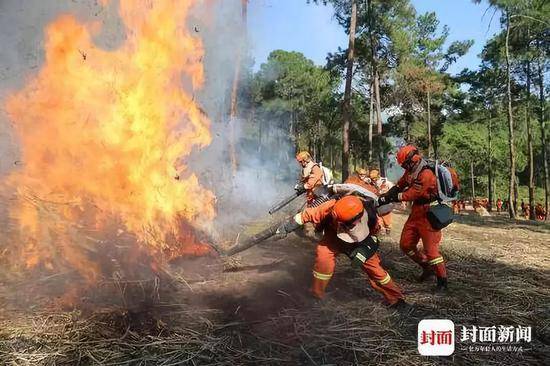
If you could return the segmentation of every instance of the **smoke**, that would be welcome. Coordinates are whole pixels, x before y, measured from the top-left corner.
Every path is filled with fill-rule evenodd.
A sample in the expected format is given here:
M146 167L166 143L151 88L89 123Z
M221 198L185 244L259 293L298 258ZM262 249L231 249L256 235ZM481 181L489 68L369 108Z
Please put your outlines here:
M293 192L288 179L297 174L298 170L293 161L292 150L288 140L281 137L282 131L265 128L261 146L254 141L258 136L258 124L253 120L247 120L245 107L239 105L239 117L234 119L234 132L238 163L236 172L232 171L228 158L230 149L229 112L232 86L237 59L242 63L240 76L241 82L246 78L246 66L250 61L247 49L246 28L242 21L242 0L202 1L194 8L187 26L201 37L205 48L204 66L206 78L204 88L194 96L211 121L212 141L210 146L194 153L187 163L199 177L201 184L214 191L218 200L218 215L215 227L222 232L226 227L236 227L267 214L268 209L277 199ZM95 36L94 43L105 49L116 49L126 37L126 31L118 14L118 1L100 2L92 0L65 2L54 0L33 0L27 1L5 0L0 2L0 98L3 102L7 95L23 87L28 79L39 70L44 60L44 28L61 14L66 13L74 15L81 21L99 23L101 31ZM0 179L5 175L22 164L18 143L6 112L3 108L0 112ZM187 197L173 199L193 199Z
M247 30L242 18L242 0L237 0L207 2L196 9L200 32L206 50L205 55L206 84L199 97L200 102L212 121L213 140L209 146L195 155L191 162L192 170L199 173L202 182L208 187L214 190L218 200L218 214L216 220L216 230L222 234L236 230L253 221L266 219L268 208L283 197L293 193L291 181L297 177L299 169L293 158L293 148L282 130L270 127L280 125L279 121L264 121L262 136L260 138L260 120L255 118L246 93L239 92L238 115L231 122L229 116L232 88L235 75L236 63L240 61L239 86L241 91L245 86L252 61L249 56L250 44L247 39ZM229 158L232 142L236 146L237 170L233 172Z

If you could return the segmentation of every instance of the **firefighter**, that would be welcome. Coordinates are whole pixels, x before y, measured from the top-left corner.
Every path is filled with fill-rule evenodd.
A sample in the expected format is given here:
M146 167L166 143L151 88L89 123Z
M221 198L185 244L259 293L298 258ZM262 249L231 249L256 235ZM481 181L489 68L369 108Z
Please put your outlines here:
M458 200L453 200L452 203L453 214L458 215L460 212L460 205Z
M538 202L535 207L535 214L537 219L543 221L546 219L546 215L545 210L541 202Z
M381 177L377 169L371 169L369 175L370 179L376 187L379 195L386 193L395 185L385 177ZM380 224L384 229L386 234L388 235L391 233L392 221L392 215L391 211L384 215L380 215Z
M296 155L296 159L302 168L300 177L299 182L295 187L298 192L305 191L306 195L307 203L311 204L314 199L313 190L317 187L323 185L323 172L320 166L315 162L313 160L309 152L305 151L301 151Z
M503 206L503 202L501 198L499 197L497 200L496 205L497 209L497 213L500 213L502 210Z
M436 178L435 174L428 166L426 161L415 146L408 145L401 148L397 154L397 161L405 170L404 175L399 179L398 183L379 199L380 204L385 204L390 202L409 201L413 202L410 215L403 228L400 240L401 250L421 267L423 271L418 280L423 282L435 274L437 282L436 291L443 292L447 290L447 274L444 259L439 250L442 235L441 230L437 230L432 227L427 217L431 202L435 201L438 195ZM418 248L418 240L422 240L423 249Z
M356 174L358 178L362 181L367 184L371 184L372 183L369 178L369 173L366 169L362 168L357 168L356 170Z
M355 173L349 176L344 182L345 183L358 185L364 188L377 195L378 195L378 191L376 187L369 178L369 174L367 170L363 168L358 168Z
M282 226L278 232L290 233L305 223L313 223L319 228L324 230L324 234L317 246L315 264L313 270L313 280L311 292L314 297L321 299L325 296L325 290L334 272L336 257L341 253L347 254L354 263L360 265L369 278L369 282L374 289L382 294L389 305L398 309L406 309L410 306L405 302L401 290L388 273L381 265L379 256L376 252L378 245L378 240L375 235L377 223L375 206L364 203L358 196L348 195L338 199L332 199L317 207L307 208Z

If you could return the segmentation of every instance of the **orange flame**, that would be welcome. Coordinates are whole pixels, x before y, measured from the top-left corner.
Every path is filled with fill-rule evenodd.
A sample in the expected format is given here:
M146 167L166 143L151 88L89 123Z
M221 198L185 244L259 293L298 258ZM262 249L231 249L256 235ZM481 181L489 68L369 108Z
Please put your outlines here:
M90 280L95 280L99 268L85 253L93 248L82 248L84 239L80 228L87 225L86 216L92 213L95 228L100 229L113 220L120 220L125 230L134 234L153 254L166 249L166 234L177 236L178 220L182 218L190 222L211 221L215 215L213 194L200 185L197 178L181 161L195 149L210 144L209 121L194 101L192 93L202 86L204 78L202 60L204 52L201 40L189 31L184 22L194 1L161 0L157 1L120 0L120 15L126 27L126 40L117 50L103 50L94 44L93 38L101 29L97 23L83 24L70 15L61 16L46 27L45 60L40 72L21 90L8 97L6 107L18 135L24 166L8 177L8 183L20 192L11 213L18 223L18 236L23 245L22 258L28 268L40 264L50 268L64 261Z

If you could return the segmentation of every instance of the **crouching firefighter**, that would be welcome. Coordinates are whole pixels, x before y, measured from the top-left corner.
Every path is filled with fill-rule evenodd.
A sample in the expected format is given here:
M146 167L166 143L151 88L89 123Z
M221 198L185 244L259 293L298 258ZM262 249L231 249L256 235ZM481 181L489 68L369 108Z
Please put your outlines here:
M313 281L311 289L312 295L320 299L324 298L326 288L334 272L336 256L343 252L351 259L352 265L360 266L369 278L369 282L374 289L382 294L391 307L404 308L409 306L404 300L401 290L382 266L377 251L379 245L375 230L377 226L376 205L376 200L364 200L354 195L347 195L341 198L332 198L316 207L308 207L279 227L278 232L285 235L295 230L306 223L314 223L318 229L324 230L324 234L317 246L315 264L313 270Z
M436 292L445 292L447 288L447 274L444 259L439 250L442 237L441 229L452 222L452 209L441 202L456 199L456 194L459 188L458 177L454 170L424 159L414 145L408 145L401 148L397 154L397 162L405 169L405 173L400 179L397 184L379 198L379 205L395 202L409 201L413 202L411 212L402 230L400 241L401 250L424 270L418 280L422 282L435 275L437 281ZM423 249L418 249L418 243L421 238ZM439 200L439 205L430 204Z

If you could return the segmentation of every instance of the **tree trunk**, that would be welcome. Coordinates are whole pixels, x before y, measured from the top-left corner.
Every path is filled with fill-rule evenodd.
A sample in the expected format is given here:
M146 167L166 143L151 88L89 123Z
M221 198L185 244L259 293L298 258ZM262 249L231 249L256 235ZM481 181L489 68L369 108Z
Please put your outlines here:
M381 110L380 93L380 78L379 73L377 67L375 69L374 78L376 111L377 127L378 156L379 160L379 167L381 176L386 177L384 162L383 149L382 124Z
M384 157L382 147L383 138L382 137L382 121L381 114L380 91L380 76L377 59L376 50L376 46L378 42L375 38L373 31L372 33L373 25L373 19L372 0L367 0L369 30L369 34L371 46L371 59L370 59L372 71L375 103L377 126L377 138L376 138L378 150L378 156L380 173L383 177L386 175L384 163Z
M235 68L232 89L230 107L229 126L229 155L230 161L231 171L233 178L236 174L237 168L236 145L235 137L235 124L238 112L237 107L237 98L239 82L240 74L240 57L241 59L240 51L237 51Z
M431 129L431 96L430 91L428 86L427 91L427 125L428 145L428 157L432 159L433 153Z
M506 14L507 19L506 36L505 48L506 60L507 88L507 115L509 131L509 160L510 164L509 179L509 192L508 196L510 204L509 207L509 212L510 218L515 219L517 214L513 203L517 201L516 200L514 189L515 177L515 162L514 139L514 132L512 108L511 85L511 72L509 52L510 19L510 15L508 10Z
M332 142L329 147L329 153L330 163L330 167L333 171L335 169L334 162L333 147Z
M317 122L317 126L316 143L317 146L316 147L318 154L318 160L316 161L321 161L321 163L323 159L322 148L321 129L321 121L320 118Z
M490 113L488 123L488 136L487 134L488 142L488 153L487 151L488 159L488 195L489 205L488 209L490 213L492 210L494 199L493 194L492 175L493 177L492 170L492 115Z
M519 180L517 176L514 176L514 199L513 204L515 212L517 213L517 206L518 208L517 202L519 195Z
M526 101L525 105L526 111L526 126L527 134L528 156L529 180L528 184L529 196L529 220L536 220L535 211L534 186L534 166L533 147L531 125L530 116L531 74L530 70L531 66L529 59L526 63ZM528 52L530 47L527 44ZM529 29L528 31L528 38L529 36Z
M372 161L373 149L373 131L374 113L373 108L374 110L374 85L371 81L370 96L369 121L368 138L369 148L368 153L368 157L369 165Z
M475 182L474 171L473 162L471 162L470 165L471 183L472 204L472 206L474 205L475 197Z
M258 126L258 146L257 150L259 154L261 154L263 149L262 144L263 133L263 129L262 118L258 118L257 122ZM253 122L256 117L256 107L254 103L253 103L251 109L252 120Z
M405 141L406 143L410 143L410 126L412 121L411 121L413 117L409 114L406 115L405 126Z
M357 9L356 0L351 0L351 13L349 37L348 55L347 62L346 78L343 105L343 132L342 137L343 141L342 160L342 180L346 180L349 175L350 142L351 104L351 91L353 71L355 38L356 18Z
M541 133L541 141L543 160L544 185L545 195L545 208L547 215L546 217L548 218L549 208L549 193L548 191L550 187L548 167L548 152L546 143L545 132L546 129L545 124L545 114L544 107L545 103L544 88L544 76L542 70L542 62L543 56L541 56L538 61L538 71L539 93L539 121ZM540 49L540 42L538 42L538 46Z
M237 51L235 63L234 77L232 85L232 89L230 105L229 132L229 155L230 159L232 176L236 176L237 166L236 139L235 132L235 125L238 114L238 95L241 67L242 54L244 49L244 44L246 41L246 33L247 11L248 0L241 0L241 17L242 37L236 51Z

